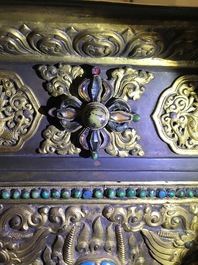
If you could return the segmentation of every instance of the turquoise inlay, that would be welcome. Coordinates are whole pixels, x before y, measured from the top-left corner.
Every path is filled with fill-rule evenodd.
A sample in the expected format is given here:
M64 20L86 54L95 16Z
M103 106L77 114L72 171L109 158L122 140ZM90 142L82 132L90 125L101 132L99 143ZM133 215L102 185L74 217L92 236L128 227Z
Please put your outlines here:
M10 197L10 192L6 190L3 190L1 195L2 199L9 199Z
M145 198L147 195L147 191L143 189L141 190L139 190L138 193L138 197L143 198Z
M194 197L194 191L192 189L188 189L190 190L187 190L187 197L191 197L190 198Z
M91 155L93 160L97 160L99 156L98 153L94 152L92 152Z
M176 193L175 190L168 190L167 193L168 197L175 197Z
M130 198L137 196L136 195L136 190L131 188L128 188L126 191L126 196Z
M33 189L31 192L31 198L36 199L40 198L40 193L38 189Z
M69 199L71 195L71 192L69 190L65 189L64 188L61 192L61 197L64 199Z
M184 198L185 196L185 190L183 189L179 189L176 194L178 198L179 197L180 198Z
M103 260L105 261L102 261L101 265L116 265L114 262L110 261Z
M78 199L82 197L82 191L79 189L75 189L72 191L72 195L73 197Z
M46 189L43 189L41 192L41 197L44 199L48 199L50 196L50 191Z
M107 197L113 199L111 198L115 198L116 194L116 190L111 188L108 188L106 192L107 196Z
M51 192L51 194L52 198L56 199L60 198L60 191L56 189L53 189Z
M148 197L152 197L150 198L156 197L156 190L154 189L149 189L148 192Z
M124 198L126 196L126 192L125 189L118 189L116 193L117 197L122 198Z
M103 198L103 193L102 189L98 189L94 190L94 197L98 199L101 198Z
M19 199L21 194L19 190L12 190L11 193L11 198L14 199Z
M188 249L192 249L195 245L196 244L192 241L187 242L185 243L185 247Z
M29 199L30 197L30 192L27 190L22 190L21 195L22 198L25 199Z
M134 122L138 122L140 119L140 115L136 114L133 114L133 120Z

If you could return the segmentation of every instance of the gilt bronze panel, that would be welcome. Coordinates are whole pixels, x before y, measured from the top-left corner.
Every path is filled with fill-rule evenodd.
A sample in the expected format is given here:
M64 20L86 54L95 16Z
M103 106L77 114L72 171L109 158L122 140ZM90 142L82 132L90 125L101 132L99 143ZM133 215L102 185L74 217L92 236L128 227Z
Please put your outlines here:
M197 125L197 103L198 35L197 8L148 7L130 4L84 1L42 1L36 0L16 1L8 0L0 3L0 264L5 265L158 265L192 265L197 263L198 200Z

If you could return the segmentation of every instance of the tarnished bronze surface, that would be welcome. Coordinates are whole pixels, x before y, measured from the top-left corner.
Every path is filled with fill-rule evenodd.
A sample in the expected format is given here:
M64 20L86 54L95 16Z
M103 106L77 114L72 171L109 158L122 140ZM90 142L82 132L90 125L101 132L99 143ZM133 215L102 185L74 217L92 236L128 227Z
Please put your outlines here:
M92 1L14 1L8 0L0 5L0 219L0 265L159 265L192 265L197 263L198 199L197 126L197 107L198 33L197 8L150 7L127 4Z

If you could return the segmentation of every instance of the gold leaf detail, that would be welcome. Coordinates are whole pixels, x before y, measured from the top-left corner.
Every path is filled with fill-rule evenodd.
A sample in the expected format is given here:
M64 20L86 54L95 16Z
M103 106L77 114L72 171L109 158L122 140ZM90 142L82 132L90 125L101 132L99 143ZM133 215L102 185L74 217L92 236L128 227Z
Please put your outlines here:
M198 155L198 97L197 93L198 81L198 76L193 75L189 76L183 76L177 79L170 88L166 89L161 95L154 113L153 118L157 128L159 134L163 141L167 143L171 148L175 152L179 154L186 155Z
M77 251L81 252L88 253L89 246L89 242L90 238L91 230L88 224L84 222L82 230L79 235L78 238L77 245L76 250L77 248Z
M14 73L0 70L0 152L14 152L20 150L25 142L33 136L36 131L38 127L40 122L41 116L38 110L39 108L39 103L32 91L25 85L18 75Z
M122 157L126 157L130 154L134 155L143 156L144 154L144 152L142 148L137 142L140 138L140 136L136 133L135 129L127 129L127 130L121 133L111 133L111 142L105 150L110 154L116 156Z
M115 230L116 231L117 245L118 252L117 253L118 258L120 261L122 265L125 265L126 263L126 245L125 240L123 234L123 230L121 226L122 225L116 225Z
M79 66L75 66L73 67L69 65L60 63L57 67L55 66L51 66L43 65L39 67L39 70L41 75L43 79L47 81L46 86L46 88L50 95L54 97L65 94L66 95L70 95L70 87L74 79L75 79L80 76L84 73L84 70Z
M41 153L44 154L51 154L56 153L62 155L71 154L79 154L81 150L73 145L71 142L71 135L69 132L65 131L61 131L54 126L52 125L51 125L47 127L43 134L45 140L41 143L41 147L37 150Z
M151 254L160 264L167 265L172 264L172 265L176 264L180 264L181 261L183 256L184 256L187 251L183 246L181 247L175 247L173 241L169 241L161 239L160 237L153 232L146 229L142 229L142 232L146 239L146 242L149 248Z
M111 253L113 252L116 246L115 237L115 233L113 229L113 223L112 223L107 227L106 232L106 240L105 247L104 247L106 251L106 252Z
M66 238L65 243L63 249L63 259L67 265L73 265L75 260L74 257L74 251L75 245L74 247L75 242L75 238L77 233L77 226L74 225L71 229Z
M144 71L145 70L138 71L132 68L128 67L127 67L123 69L116 69L116 70L112 72L112 82L115 90L114 95L117 98L122 98L126 100L129 98L134 100L138 100L145 91L145 85L149 83L154 77L155 76L151 73Z
M93 232L92 239L90 244L90 248L91 252L98 251L101 249L104 243L104 231L102 223L100 218L98 218L94 221L93 226Z

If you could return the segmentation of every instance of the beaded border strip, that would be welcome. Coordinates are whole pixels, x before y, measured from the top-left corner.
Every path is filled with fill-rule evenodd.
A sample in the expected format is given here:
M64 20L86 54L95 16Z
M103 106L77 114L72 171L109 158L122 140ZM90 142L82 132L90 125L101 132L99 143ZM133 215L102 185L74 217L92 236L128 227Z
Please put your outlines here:
M169 198L198 198L198 188L194 188L190 187L186 188L172 188L168 187L162 188L157 188L151 187L147 188L133 187L117 187L119 188L112 187L104 188L100 187L86 188L50 188L37 188L4 188L0 190L0 198L5 200L12 199L14 200L19 199L60 199L64 200L73 199L82 199L86 200L93 199L132 199L138 198L142 199L147 198L156 198L160 199Z

